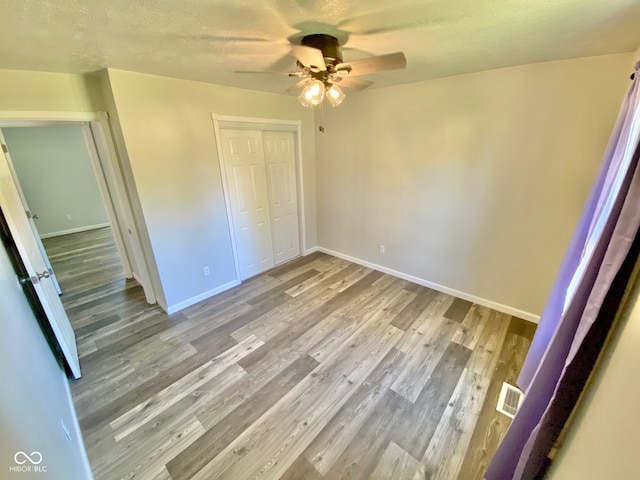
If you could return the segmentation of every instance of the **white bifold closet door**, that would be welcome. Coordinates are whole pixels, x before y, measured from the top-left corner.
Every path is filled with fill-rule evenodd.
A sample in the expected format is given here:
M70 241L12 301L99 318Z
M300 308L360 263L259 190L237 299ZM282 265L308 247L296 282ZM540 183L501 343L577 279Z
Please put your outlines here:
M220 129L226 178L241 280L244 280L297 256L300 252L299 241L297 194L296 182L294 139L292 132Z

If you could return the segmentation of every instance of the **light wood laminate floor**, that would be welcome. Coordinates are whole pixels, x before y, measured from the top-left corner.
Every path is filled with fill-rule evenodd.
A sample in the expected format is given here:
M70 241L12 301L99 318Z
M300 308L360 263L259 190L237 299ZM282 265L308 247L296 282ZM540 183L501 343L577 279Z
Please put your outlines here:
M133 479L167 480L206 479L480 479L510 420L494 410L502 382L515 380L535 329L533 324L321 253L303 257L251 279L237 287L170 316L157 306L146 304L141 287L123 278L109 229L46 240L46 247L64 290L62 298L76 331L83 375L71 388L92 467L96 480Z

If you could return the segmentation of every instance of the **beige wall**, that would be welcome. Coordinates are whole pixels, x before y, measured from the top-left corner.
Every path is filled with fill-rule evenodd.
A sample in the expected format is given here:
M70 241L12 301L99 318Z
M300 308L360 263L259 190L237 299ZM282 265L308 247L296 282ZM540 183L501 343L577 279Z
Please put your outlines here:
M640 282L636 281L629 299L622 312L618 326L601 365L595 375L594 382L587 393L574 421L564 446L560 451L548 476L552 480L576 479L585 480L600 480L604 479L629 480L638 478L640 470L640 456L637 449L640 444L640 416L638 410L640 403L640 383L634 370L640 363Z
M108 113L112 138L118 155L118 160L124 181L131 210L131 217L127 219L138 234L141 250L140 255L144 257L149 277L157 302L166 309L167 305L158 269L152 249L151 242L142 211L136 185L123 136L108 71L106 69L87 76L88 84L92 86L91 91L94 104L100 103ZM138 265L132 256L132 266L134 275L141 279L141 273L144 269L144 265ZM136 243L134 238L129 238L132 250Z
M0 110L9 111L66 111L77 112L94 111L89 89L82 75L69 74L10 70L0 70Z
M235 279L235 274L211 113L230 115L302 121L302 147L304 178L306 232L308 248L316 245L315 190L315 157L313 112L301 107L294 96L277 95L190 81L109 69L109 80L119 124L139 198L141 211L149 236L168 308L202 297ZM210 266L211 276L203 276L203 266Z
M348 96L338 109L325 109L325 134L317 133L318 242L321 247L402 272L479 299L539 316L592 182L629 81L628 76L632 60L630 53L520 66L364 92ZM379 253L379 244L386 245L386 254Z
M66 375L57 362L24 295L4 246L0 242L0 289L2 296L0 303L0 376L2 380L2 392L0 399L0 478L5 479L67 479L88 480L92 478ZM37 450L42 456L40 467L46 467L46 473L15 473L8 469L19 467L14 460L14 456L19 450L29 454ZM69 428L71 440L65 435L61 421Z
M35 224L40 235L46 237L66 234L85 229L104 227L109 223L81 126L47 126L45 127L31 127L1 128L5 138L18 179L30 210L39 216Z

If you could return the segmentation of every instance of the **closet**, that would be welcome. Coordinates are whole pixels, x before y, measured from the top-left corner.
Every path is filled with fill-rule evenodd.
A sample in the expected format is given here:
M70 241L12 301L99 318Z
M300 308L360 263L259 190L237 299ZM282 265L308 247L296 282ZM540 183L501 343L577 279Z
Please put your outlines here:
M244 280L300 255L298 215L298 198L296 176L296 162L294 133L290 131L270 131L220 128L223 174L226 178L226 187L239 270L240 280Z

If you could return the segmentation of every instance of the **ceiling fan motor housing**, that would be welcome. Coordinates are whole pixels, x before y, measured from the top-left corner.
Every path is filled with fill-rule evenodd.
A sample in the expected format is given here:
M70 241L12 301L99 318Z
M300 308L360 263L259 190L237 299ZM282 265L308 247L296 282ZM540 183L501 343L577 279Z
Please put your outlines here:
M303 45L321 50L326 64L334 66L343 62L342 51L337 38L326 34L311 34L313 35L308 35L302 38L301 43Z

